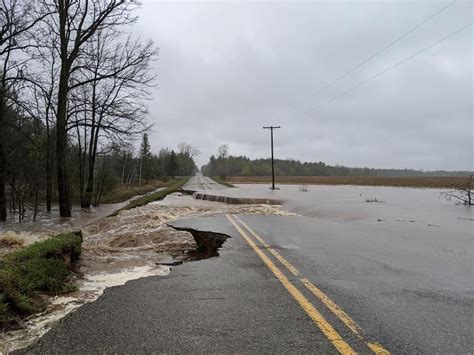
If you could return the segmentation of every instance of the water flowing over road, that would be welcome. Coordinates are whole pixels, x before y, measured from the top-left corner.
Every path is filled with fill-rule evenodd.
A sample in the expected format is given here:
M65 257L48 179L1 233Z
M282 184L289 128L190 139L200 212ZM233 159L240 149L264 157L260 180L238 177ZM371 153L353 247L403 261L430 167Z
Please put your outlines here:
M35 345L24 352L36 353L69 351L98 353L105 352L130 353L166 352L275 353L387 353L466 354L474 347L472 336L474 295L473 266L473 210L438 198L440 191L431 189L343 186L310 186L306 193L297 186L281 186L280 190L270 190L267 185L240 185L232 190L211 182L200 174L188 183L198 191L226 196L282 199L284 208L291 213L273 213L249 214L251 206L238 210L221 203L173 197L162 202L166 206L189 204L216 206L214 213L192 214L171 223L174 227L221 233L228 236L217 257L173 267L168 276L142 278L108 290L95 302L83 307L58 324ZM254 206L262 210L273 207Z

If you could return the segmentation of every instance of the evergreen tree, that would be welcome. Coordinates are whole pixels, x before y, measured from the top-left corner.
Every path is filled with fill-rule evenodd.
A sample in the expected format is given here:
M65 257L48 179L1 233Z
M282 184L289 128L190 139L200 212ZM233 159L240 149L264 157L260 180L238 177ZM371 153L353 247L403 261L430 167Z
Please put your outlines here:
M139 184L141 181L141 179L145 179L146 183L148 183L148 181L151 177L153 168L152 165L152 159L151 146L149 142L148 135L145 133L143 136L143 138L140 149L140 173Z
M176 154L173 149L169 157L168 168L170 176L174 179L177 173L178 167L178 163L176 155Z

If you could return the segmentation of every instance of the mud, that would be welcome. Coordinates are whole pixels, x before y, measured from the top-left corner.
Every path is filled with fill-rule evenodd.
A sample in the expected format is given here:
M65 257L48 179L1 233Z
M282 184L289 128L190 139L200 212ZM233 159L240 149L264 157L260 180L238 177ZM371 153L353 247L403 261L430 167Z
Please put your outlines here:
M191 233L196 243L196 248L188 253L184 259L190 261L200 260L212 257L219 256L218 251L224 243L230 236L225 234L208 231L201 231L189 228L171 227L179 231L185 231Z
M10 351L28 346L48 331L59 320L82 305L95 300L109 287L120 286L131 280L151 276L162 276L169 273L172 265L176 265L184 261L198 260L218 255L218 250L229 236L223 234L171 227L167 224L181 218L207 216L225 213L271 215L291 215L279 206L263 205L229 205L222 203L195 200L191 196L175 193L161 201L155 202L130 210L121 211L118 215L101 219L82 228L83 236L82 253L76 283L78 291L51 299L48 309L43 313L25 320L24 329L9 332L0 335L0 352L5 354ZM51 230L50 227L38 233L30 233L26 239L30 242L46 237Z

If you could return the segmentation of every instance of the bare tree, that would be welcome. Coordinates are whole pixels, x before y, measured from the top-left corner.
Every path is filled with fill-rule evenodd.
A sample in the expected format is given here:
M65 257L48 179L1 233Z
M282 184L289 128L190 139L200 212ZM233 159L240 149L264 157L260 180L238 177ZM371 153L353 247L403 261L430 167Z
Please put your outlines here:
M105 29L123 25L135 21L130 12L137 6L134 2L123 0L41 0L42 13L52 14L46 18L45 23L50 34L58 40L56 49L58 56L59 74L57 91L56 114L56 158L58 193L60 216L65 217L71 217L71 204L69 192L69 185L66 167L66 158L68 138L68 108L70 93L74 86L71 82L76 72L83 68L79 61L84 55L86 47L96 33ZM111 78L118 73L109 72ZM98 78L90 78L91 83Z
M46 179L46 208L47 212L51 212L52 198L53 154L54 156L53 137L56 105L55 98L57 95L57 89L56 85L58 74L57 59L55 53L55 43L42 45L43 46L34 46L28 50L28 56L32 60L35 71L24 73L21 79L21 85L17 85L16 89L17 95L12 98L17 108L25 112L27 116L34 119L38 122L44 122L46 136L45 157L43 162ZM47 37L42 27L38 26L35 30L36 34L42 37Z
M13 58L14 53L25 49L29 47L26 34L32 28L43 18L41 17L32 17L34 2L15 0L1 0L0 13L0 120L0 221L5 221L7 216L6 201L6 170L7 160L4 143L5 141L5 127L9 123L5 121L7 105L12 93L12 87L15 83L22 75L22 68L25 62L19 58Z
M87 181L84 185L86 189L81 189L81 208L90 208L94 186L95 166L97 153L101 138L110 142L117 142L129 137L137 136L149 128L146 121L147 115L146 100L149 96L149 89L153 84L154 76L150 74L150 63L158 52L151 41L144 43L130 37L124 38L123 34L114 28L107 28L96 32L91 40L85 48L84 56L77 62L81 67L71 81L70 87L73 105L79 109L82 119L70 121L67 127L68 131L74 128L79 132L78 127L83 126L83 141L87 150Z
M218 147L218 158L222 159L226 159L229 155L229 146L227 144L223 144Z
M178 144L178 152L181 154L194 158L198 157L201 153L198 148L190 144L183 142L182 142Z
M456 203L468 206L473 206L474 184L474 175L470 174L466 179L465 183L452 189L448 191L443 192L440 194L448 200L452 200L456 201Z

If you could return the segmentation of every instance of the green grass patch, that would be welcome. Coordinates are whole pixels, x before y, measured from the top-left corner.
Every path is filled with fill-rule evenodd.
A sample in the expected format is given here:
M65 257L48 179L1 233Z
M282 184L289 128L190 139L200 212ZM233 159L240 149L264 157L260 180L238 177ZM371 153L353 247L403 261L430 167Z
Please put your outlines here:
M184 178L182 179L174 180L173 184L172 184L165 189L130 201L127 205L111 214L111 216L117 215L120 211L132 209L136 207L142 206L154 201L160 200L166 197L168 194L176 192L184 186L189 179Z
M166 181L158 180L151 180L146 184L136 185L120 184L114 187L111 191L101 197L101 204L109 204L122 202L126 201L135 196L144 195L153 191L159 188L171 186L177 180L170 180Z
M210 177L210 178L218 183L227 187L233 188L237 187L232 184L228 182L224 179L214 176L212 177Z
M73 270L74 264L79 258L81 251L82 236L80 232L74 232L53 237L47 240L35 243L20 250L9 254L0 261L0 329L10 325L20 318L44 310L46 304L40 294L57 294L71 289L67 282L69 276Z

